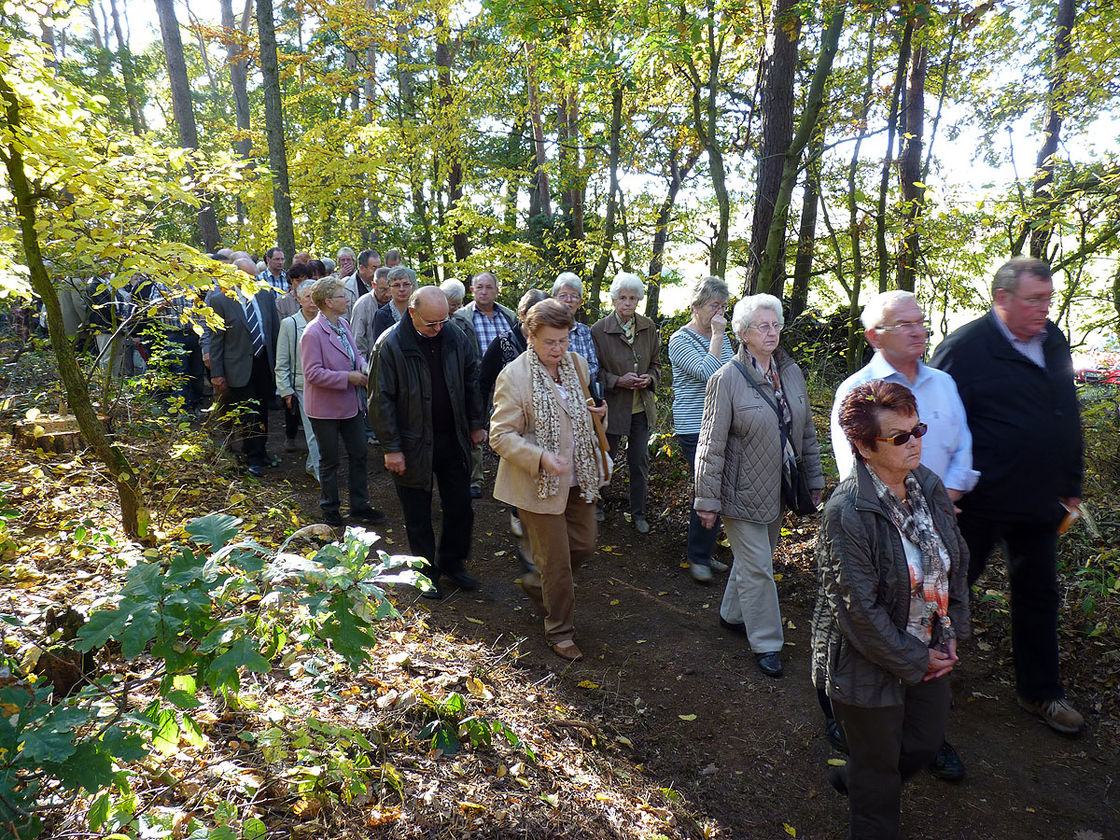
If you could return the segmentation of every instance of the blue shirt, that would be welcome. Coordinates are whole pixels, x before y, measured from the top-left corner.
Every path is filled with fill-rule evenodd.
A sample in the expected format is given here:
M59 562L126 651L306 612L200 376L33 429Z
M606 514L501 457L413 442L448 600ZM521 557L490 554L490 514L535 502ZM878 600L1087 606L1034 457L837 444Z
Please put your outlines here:
M496 305L489 318L478 309L476 304L472 319L481 355L485 353L491 343L502 334L511 330L514 324L510 323L505 315Z
M570 332L569 341L569 350L581 355L588 362L590 381L594 382L598 379L599 364L589 325L577 321Z
M839 423L839 410L843 397L856 386L877 379L903 384L914 393L920 420L928 425L928 431L922 439L921 463L940 477L946 488L966 492L974 488L981 474L972 468L972 438L963 404L953 378L941 370L930 367L919 359L917 379L913 383L889 363L880 352L876 352L869 364L845 380L837 389L831 415L831 433L833 449L840 479L846 478L852 471L855 459L850 444Z
M724 335L721 350L721 355L718 359L709 352L710 340L687 327L682 327L671 336L668 347L672 370L673 414L674 433L679 434L699 434L702 421L707 381L721 366L734 358L735 352L730 336Z

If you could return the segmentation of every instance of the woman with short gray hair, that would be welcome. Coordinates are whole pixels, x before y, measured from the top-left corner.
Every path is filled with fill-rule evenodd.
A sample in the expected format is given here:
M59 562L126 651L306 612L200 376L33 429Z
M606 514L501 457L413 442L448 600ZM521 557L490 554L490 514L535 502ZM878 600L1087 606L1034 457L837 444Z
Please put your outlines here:
M670 337L668 348L672 371L674 433L690 472L694 471L695 456L701 425L707 381L721 366L733 358L734 352L730 337L725 334L726 322L724 315L730 296L726 283L717 276L706 276L697 281L692 290L691 301L692 319ZM712 581L712 570L727 571L727 565L713 558L719 528L705 529L694 509L690 515L686 554L692 577L700 583Z
M552 297L568 307L574 319L574 323L569 336L570 349L583 357L588 363L592 382L599 378L599 363L589 326L575 319L577 312L582 305L584 293L582 281L574 272L566 271L558 275L552 287Z

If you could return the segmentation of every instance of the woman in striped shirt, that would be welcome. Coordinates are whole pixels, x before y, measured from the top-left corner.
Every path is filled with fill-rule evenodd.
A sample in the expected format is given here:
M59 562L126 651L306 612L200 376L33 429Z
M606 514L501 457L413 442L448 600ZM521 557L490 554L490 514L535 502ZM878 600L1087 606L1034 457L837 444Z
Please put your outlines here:
M668 347L672 370L674 432L690 471L694 471L694 462L703 413L707 379L734 356L734 349L726 330L727 322L724 316L730 297L726 283L720 277L708 276L700 279L694 287L691 302L692 319L671 336ZM687 551L692 577L698 582L709 582L712 578L712 570L727 571L727 565L712 558L720 527L705 529L694 510L690 514Z

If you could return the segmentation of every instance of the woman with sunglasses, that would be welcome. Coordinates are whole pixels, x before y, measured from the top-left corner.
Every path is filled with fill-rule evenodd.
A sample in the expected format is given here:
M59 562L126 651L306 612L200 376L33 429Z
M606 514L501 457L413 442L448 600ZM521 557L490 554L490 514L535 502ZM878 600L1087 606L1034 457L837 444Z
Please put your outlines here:
M925 424L920 422L913 393L900 383L875 380L856 386L842 401L838 420L857 461L853 473L837 487L826 506L817 547L819 589L811 629L812 672L815 685L827 692L850 753L846 766L832 769L830 783L849 797L851 838L894 838L898 836L901 782L929 763L941 745L950 704L949 674L957 663L957 641L970 635L966 579L968 556L947 491L935 473L920 464Z
M697 450L694 509L704 528L714 529L721 515L734 557L720 608L720 624L730 631L745 635L761 672L776 679L784 673L781 658L784 636L772 559L781 529L783 472L791 474L799 459L815 504L819 504L824 485L817 441L804 379L799 366L778 347L783 318L780 300L770 295L760 294L743 298L733 309L732 328L742 343L737 355L714 374L708 384Z

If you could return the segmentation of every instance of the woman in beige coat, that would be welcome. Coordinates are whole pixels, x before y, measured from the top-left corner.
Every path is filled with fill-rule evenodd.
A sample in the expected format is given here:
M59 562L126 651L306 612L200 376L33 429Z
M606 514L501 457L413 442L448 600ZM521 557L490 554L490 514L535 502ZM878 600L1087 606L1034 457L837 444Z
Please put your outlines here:
M804 378L799 367L777 345L784 322L780 301L769 294L747 296L735 306L731 325L742 343L736 358L719 369L708 382L697 454L694 507L704 527L713 528L721 515L735 557L720 609L720 625L746 635L761 672L772 677L781 677L783 666L779 655L785 640L773 571L773 554L780 531L782 474L792 460L800 459L815 504L819 504L824 486L819 454Z
M605 421L606 406L589 407L584 399L589 379L587 361L567 349L573 319L569 309L555 300L545 300L531 307L525 321L529 349L503 369L496 382L489 442L500 458L493 497L518 508L540 577L528 572L522 579L522 587L545 613L545 636L555 654L571 662L583 657L574 640L574 570L593 555L597 537L594 507L605 477L593 416Z

